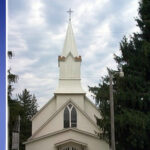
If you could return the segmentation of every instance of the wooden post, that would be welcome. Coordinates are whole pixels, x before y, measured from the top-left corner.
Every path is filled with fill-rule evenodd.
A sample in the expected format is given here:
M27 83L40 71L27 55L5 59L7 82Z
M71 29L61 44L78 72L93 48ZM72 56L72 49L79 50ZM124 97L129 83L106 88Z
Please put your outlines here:
M110 96L110 112L111 126L111 149L113 150L117 149L115 147L115 132L114 117L114 107L113 92L113 76L109 70L109 79L110 85L109 86L109 90L110 94L109 92Z

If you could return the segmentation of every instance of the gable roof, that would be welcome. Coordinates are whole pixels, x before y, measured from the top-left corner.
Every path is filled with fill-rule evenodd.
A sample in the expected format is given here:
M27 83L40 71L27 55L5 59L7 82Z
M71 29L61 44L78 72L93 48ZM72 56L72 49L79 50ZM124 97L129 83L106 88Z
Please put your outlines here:
M76 128L66 128L58 131L52 132L54 133L49 133L45 135L39 137L33 138L35 139L30 139L30 138L25 142L22 144L26 144L31 143L35 141L36 141L49 137L62 133L68 132L69 131L73 131L78 133L83 134L87 136L90 136L94 138L99 139L99 137L95 134L90 133L82 130L80 130Z
M85 99L98 111L100 111L98 107L85 95Z
M65 103L57 110L56 111L42 126L33 133L33 135L28 139L33 139L35 135L43 129L56 115L70 103L71 103L86 117L99 131L100 129L95 122L91 119L87 113L83 111L80 107L71 100L69 100Z
M31 122L44 108L51 102L53 101L51 100L54 100L56 94L54 92L55 95L49 100L48 101L35 115L31 118ZM86 93L82 93L85 95L85 99L98 111L101 111L97 108L99 107L95 107L97 106L92 102L91 101L85 94ZM83 94L81 93L72 93L75 94ZM62 94L63 94L63 93L62 92ZM70 94L70 93L69 92L69 94Z
M69 143L73 143L81 145L85 147L87 147L88 144L82 142L72 139L67 139L69 140L62 141L55 144L56 147L58 147L65 144Z
M36 114L31 118L31 121L44 109L48 104L52 102L53 99L54 101L55 95L49 100L48 101Z

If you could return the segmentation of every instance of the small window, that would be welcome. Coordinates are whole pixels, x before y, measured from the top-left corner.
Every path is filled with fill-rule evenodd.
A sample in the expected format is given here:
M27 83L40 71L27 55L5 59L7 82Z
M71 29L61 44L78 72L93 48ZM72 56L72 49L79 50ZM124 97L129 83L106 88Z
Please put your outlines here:
M72 106L71 104L68 105L70 109Z

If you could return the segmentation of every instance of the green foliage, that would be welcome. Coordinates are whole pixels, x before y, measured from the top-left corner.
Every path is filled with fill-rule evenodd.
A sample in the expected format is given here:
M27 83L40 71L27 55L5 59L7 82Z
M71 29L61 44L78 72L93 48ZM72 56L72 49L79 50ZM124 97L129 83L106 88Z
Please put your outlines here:
M26 89L24 89L21 94L18 94L18 98L22 107L22 112L23 110L24 116L22 116L28 120L30 120L37 111L37 106L38 108L37 103L37 101L35 95L31 95L29 91Z
M26 141L31 135L31 119L35 114L37 112L38 104L37 106L37 101L35 95L31 95L29 91L26 89L24 89L21 94L18 94L18 99L22 108L21 113L20 111L21 118L20 135L20 146L21 150L24 150L24 145L22 143Z
M14 89L13 86L17 81L18 80L18 76L14 74L11 72L11 68L9 68L8 71L8 88L7 93L8 91L7 95L8 99L8 107L9 105L8 109L9 113L8 112L9 123L8 121L9 131L9 149L11 149L12 141L12 132L16 122L16 118L17 118L19 113L21 109L20 103L15 99L12 97L12 93ZM13 55L13 52L12 51L8 51L8 58L11 59L12 59Z
M121 56L116 56L115 54L115 59L118 65L118 67L122 66L125 75L123 79L118 76L114 75L113 85L114 89L115 117L115 125L116 147L117 150L149 150L150 148L149 138L150 134L150 83L150 32L150 0L142 0L139 4L139 16L136 20L141 31L140 33L134 33L128 40L125 36L120 44ZM102 80L98 87L90 87L90 91L95 95L96 102L98 105L103 119L98 119L97 122L104 132L99 136L109 142L110 140L110 122L109 89L109 85L108 76L105 76Z
M8 71L8 100L12 100L12 91L14 90L13 85L14 84L17 82L18 78L19 77L11 72L11 68L9 68ZM8 51L7 55L8 53L8 58L11 59L12 59L13 55L13 52L12 51Z
M12 59L13 54L12 51L8 51L8 54L7 52L9 59Z
M8 99L11 100L12 100L12 93L14 89L13 86L13 84L17 82L18 78L18 76L12 73L11 74L11 69L9 69L8 72Z

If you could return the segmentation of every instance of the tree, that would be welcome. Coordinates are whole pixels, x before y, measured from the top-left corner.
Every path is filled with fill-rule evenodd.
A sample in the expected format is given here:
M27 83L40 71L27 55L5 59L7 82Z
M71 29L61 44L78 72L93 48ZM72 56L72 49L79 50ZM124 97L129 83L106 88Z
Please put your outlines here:
M25 88L22 92L22 94L18 94L18 98L23 109L22 110L24 113L24 118L27 118L25 119L30 120L37 111L38 106L37 104L37 100L35 96L36 95L31 95L29 91L26 89Z
M7 95L8 101L9 111L8 115L9 113L9 149L11 149L12 141L12 133L17 120L19 114L21 110L21 107L18 101L16 100L18 99L13 98L12 93L14 89L13 85L18 81L18 77L17 75L12 73L11 70L11 68L9 68L8 71L8 88L7 93L8 91ZM11 59L12 59L13 55L13 52L12 51L8 51L8 58Z
M24 150L25 149L23 143L25 141L31 136L31 119L33 116L37 111L37 106L38 108L37 101L35 95L31 95L29 91L25 89L22 93L23 94L18 94L18 97L14 98L13 95L14 87L13 87L16 82L17 84L18 78L19 77L11 72L11 68L9 68L8 71L8 95L7 93L8 98L9 114L8 119L9 117L9 149L11 149L12 145L12 133L16 127L16 123L18 120L18 116L22 117L21 118L20 127L20 150ZM11 59L12 59L13 55L12 51L8 51L8 58Z
M140 33L134 33L129 39L124 37L120 44L121 56L116 56L115 54L115 59L118 65L118 69L121 65L122 66L125 76L124 78L120 78L116 75L114 75L114 86L115 116L115 120L116 150L149 150L150 148L149 138L150 132L150 125L149 127L150 121L150 68L149 70L150 62L150 12L149 14L150 6L150 0L142 0L139 4L139 18L136 18L137 24L141 31ZM109 97L108 88L109 84L108 75L102 78L101 84L99 83L98 87L90 87L90 91L95 95L96 102L99 107L100 111L101 111L102 119L97 119L97 122L103 131L100 137L110 142L110 124ZM114 72L114 70L111 71Z
M22 107L21 115L21 119L20 136L20 146L21 150L24 150L25 149L23 144L22 143L26 141L31 135L31 119L35 114L37 111L38 106L37 104L37 100L35 96L35 95L30 94L30 92L26 89L24 89L21 94L18 94L18 99L20 103L20 104Z
M12 100L12 91L14 90L13 85L13 84L17 82L18 78L18 76L12 73L11 72L11 68L9 68L8 71L8 100ZM8 58L11 59L12 59L13 55L12 51L8 51Z

